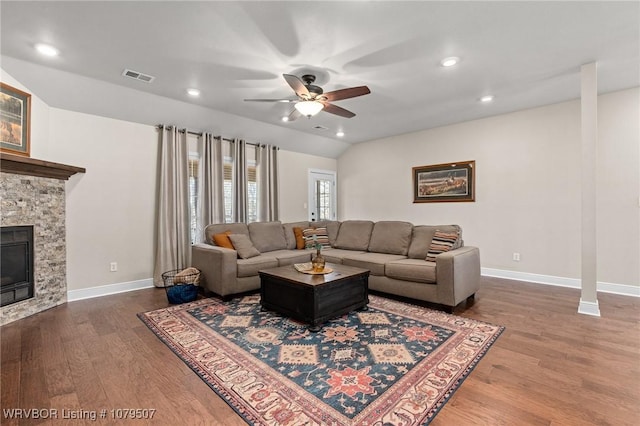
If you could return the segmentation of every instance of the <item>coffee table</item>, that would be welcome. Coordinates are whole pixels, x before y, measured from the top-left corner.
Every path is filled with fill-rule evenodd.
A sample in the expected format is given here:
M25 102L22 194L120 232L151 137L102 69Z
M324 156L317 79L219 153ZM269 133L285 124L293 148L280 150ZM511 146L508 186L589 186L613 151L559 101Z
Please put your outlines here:
M279 267L259 271L261 282L261 306L265 309L274 311L310 325L310 331L320 331L320 325L329 319L345 314L358 309L366 309L368 302L368 284L369 270L338 264L327 263L325 267L333 269L332 273L314 275L298 272L293 265Z

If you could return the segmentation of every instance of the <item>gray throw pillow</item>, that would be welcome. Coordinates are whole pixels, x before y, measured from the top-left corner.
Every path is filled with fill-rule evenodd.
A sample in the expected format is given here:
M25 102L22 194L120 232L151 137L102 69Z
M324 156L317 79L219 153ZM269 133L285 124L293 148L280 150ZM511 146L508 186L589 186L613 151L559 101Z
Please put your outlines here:
M259 256L260 252L256 249L248 236L243 234L230 234L229 237L234 247L237 252L239 257L243 259L247 259L253 257Z

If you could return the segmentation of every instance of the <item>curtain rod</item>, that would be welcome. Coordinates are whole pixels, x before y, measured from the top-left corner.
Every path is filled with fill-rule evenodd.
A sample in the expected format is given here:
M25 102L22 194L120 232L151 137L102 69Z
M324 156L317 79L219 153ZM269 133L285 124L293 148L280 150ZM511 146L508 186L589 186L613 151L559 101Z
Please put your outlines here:
M189 131L186 129L179 129L178 131L182 133L186 132L189 134L197 136L203 136L203 132L197 132ZM162 124L158 124L155 128L159 130L162 129L166 127L167 130L171 130L174 126L166 126ZM233 139L225 138L221 136L214 136L214 138L219 138L224 141L233 142L235 141ZM259 147L264 146L264 144L259 144L247 142L244 142L248 145ZM275 148L279 149L279 146Z

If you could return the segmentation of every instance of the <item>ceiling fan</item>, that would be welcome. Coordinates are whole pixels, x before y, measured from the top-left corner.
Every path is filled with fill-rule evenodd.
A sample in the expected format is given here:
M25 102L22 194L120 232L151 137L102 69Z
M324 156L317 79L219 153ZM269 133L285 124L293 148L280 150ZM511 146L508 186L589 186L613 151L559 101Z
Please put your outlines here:
M295 103L295 108L288 117L288 121L292 121L303 115L309 118L322 110L326 112L347 118L352 118L357 114L335 105L329 102L347 99L368 94L371 92L367 86L361 86L337 90L332 92L324 93L322 88L313 84L316 78L314 75L306 74L300 78L294 75L288 74L283 74L284 78L297 95L298 99L245 99L245 101L262 102L288 102Z

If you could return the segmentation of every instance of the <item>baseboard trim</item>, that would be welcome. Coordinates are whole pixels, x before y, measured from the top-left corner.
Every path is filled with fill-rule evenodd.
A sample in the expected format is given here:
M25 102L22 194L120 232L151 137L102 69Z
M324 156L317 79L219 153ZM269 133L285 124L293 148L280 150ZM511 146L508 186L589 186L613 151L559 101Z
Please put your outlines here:
M482 267L480 273L484 276L509 279L519 281L523 281L540 284L581 289L581 280L576 278L569 278L545 275L522 272L488 268ZM628 285L603 282L597 282L597 291L602 292L634 297L640 297L640 287L632 286Z
M75 290L69 290L67 293L67 301L69 302L99 297L137 290L154 287L152 278L120 283Z
M533 283L580 289L581 283L580 279L552 276L482 267L480 273L484 276L508 279ZM94 287L85 289L71 290L67 291L67 300L68 302L104 296L154 287L152 278L146 279ZM634 297L640 297L640 287L621 284L602 282L597 282L597 290L600 292L616 294Z

